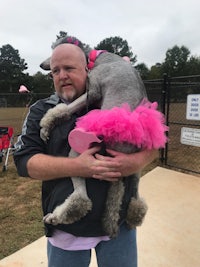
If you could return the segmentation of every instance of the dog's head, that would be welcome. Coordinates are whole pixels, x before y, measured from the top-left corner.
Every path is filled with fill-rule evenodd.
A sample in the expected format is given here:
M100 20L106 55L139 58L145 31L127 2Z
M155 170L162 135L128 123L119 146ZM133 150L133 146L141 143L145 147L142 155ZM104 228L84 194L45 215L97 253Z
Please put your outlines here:
M71 36L67 36L67 35L64 37L60 38L56 40L57 41L53 43L51 47L53 49L59 45L62 44L66 43L73 44L81 48L84 52L86 56L87 59L88 52L92 49L90 48L89 47L84 45L80 40L75 37ZM40 66L43 70L45 70L49 71L50 69L50 61L51 57L48 58L41 63Z

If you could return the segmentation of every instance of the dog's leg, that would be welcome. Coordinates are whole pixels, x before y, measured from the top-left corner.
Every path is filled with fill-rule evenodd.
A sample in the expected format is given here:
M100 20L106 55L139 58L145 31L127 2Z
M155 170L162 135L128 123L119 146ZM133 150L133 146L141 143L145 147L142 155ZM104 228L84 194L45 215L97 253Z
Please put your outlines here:
M46 215L43 219L45 223L56 225L59 224L70 224L79 220L87 214L89 210L91 210L92 206L92 202L91 201L88 197L87 195L85 183L85 178L76 177L72 179L74 187L75 185L75 189L74 191L61 205L57 206L53 212Z
M141 225L145 217L146 213L148 209L148 207L146 203L143 199L139 197L135 198L132 197L128 207L126 221L130 229L132 229L136 227Z
M60 104L58 104L55 108L49 109L45 115L43 117L40 122L40 128L41 126L40 132L40 136L45 142L48 140L51 129L56 125L56 122L65 117L66 118L70 117L70 115L68 111L68 107L66 104L62 103Z
M40 133L41 138L46 142L49 137L50 132L54 127L57 123L63 119L69 119L71 115L72 114L77 111L81 110L82 108L86 106L87 100L87 95L86 93L81 96L68 105L63 103L59 104L53 108L48 110L47 112L41 120L40 123L41 128Z
M145 217L148 207L144 199L142 198L140 198L138 191L140 177L139 179L139 173L138 175L134 175L132 179L135 186L136 192L136 197L132 197L128 207L126 221L130 229L132 229L136 227L141 225Z
M121 206L124 193L124 188L123 181L121 180L116 182L111 183L110 188L109 188L106 202L104 215L103 216L103 225L104 229L109 236L111 237L115 237L117 234L119 229L118 222L120 217L119 214Z
M74 191L61 205L57 206L53 212L46 215L43 219L45 223L54 224L52 225L63 224L69 224L79 220L83 217L88 213L88 211L92 209L92 203L87 194L86 187L85 178L75 177L71 178L73 183ZM77 153L72 150L71 150L69 155L70 157L74 157L78 155Z

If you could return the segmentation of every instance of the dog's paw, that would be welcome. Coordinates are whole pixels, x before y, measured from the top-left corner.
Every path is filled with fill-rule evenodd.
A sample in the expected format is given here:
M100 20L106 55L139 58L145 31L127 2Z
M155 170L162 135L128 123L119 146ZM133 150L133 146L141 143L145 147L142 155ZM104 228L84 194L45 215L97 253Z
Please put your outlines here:
M140 198L138 199L132 198L131 200L128 208L126 221L130 228L131 229L141 225L142 224L148 209L148 207L144 199Z
M105 220L105 217L103 220L103 228L104 230L110 238L113 238L117 236L119 232L119 227L118 222L114 222Z
M78 200L73 202L68 202L68 200L56 208L53 212L54 213L49 213L43 217L43 221L48 224L56 225L61 224L70 224L75 222L79 220L85 216L92 208L92 203L90 199L84 199L82 198Z
M58 225L60 223L57 217L52 213L49 213L43 217L43 221L47 224Z
M41 139L45 142L47 142L47 141L49 138L49 130L46 128L41 128L40 131L40 135Z

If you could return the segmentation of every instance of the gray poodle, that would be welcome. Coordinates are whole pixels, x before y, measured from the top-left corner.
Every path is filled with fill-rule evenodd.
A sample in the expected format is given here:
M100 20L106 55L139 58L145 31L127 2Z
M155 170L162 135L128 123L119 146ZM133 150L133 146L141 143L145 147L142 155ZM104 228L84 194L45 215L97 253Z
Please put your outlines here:
M47 111L40 123L41 129L40 134L42 139L46 142L52 129L58 121L69 118L76 111L80 110L88 104L100 103L101 110L109 110L115 106L120 107L126 102L130 107L131 111L137 107L146 96L145 88L141 79L137 72L130 63L114 53L104 52L99 54L94 62L94 68L91 69L88 74L86 93L68 105L62 103ZM85 179L78 177L71 177L75 191L60 205L56 207L52 213L47 214L44 218L45 223L54 224L69 224L74 222L85 216L92 207L91 201L88 197L85 184ZM111 183L108 194L105 211L102 220L105 231L111 238L117 235L119 226L118 225L120 209L124 193L124 183L126 176L117 182ZM143 199L142 200L138 194L136 198L132 197L128 209L126 221L130 228L134 228L142 223L147 210L147 206ZM106 143L106 148L110 148L125 153L134 153L140 150L133 145L126 143L121 144L119 143L112 144ZM138 188L139 179L139 175L132 175L135 187ZM72 148L69 156L74 157L78 155Z

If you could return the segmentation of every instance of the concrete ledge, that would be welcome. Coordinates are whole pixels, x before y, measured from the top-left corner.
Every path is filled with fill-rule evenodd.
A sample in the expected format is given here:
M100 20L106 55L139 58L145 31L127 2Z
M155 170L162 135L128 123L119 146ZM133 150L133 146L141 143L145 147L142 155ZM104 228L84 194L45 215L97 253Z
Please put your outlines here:
M18 251L0 261L0 267L47 267L46 246L47 240L45 236L43 236L34 242ZM92 253L92 257L90 267L97 267L96 259L95 255L95 251L93 249Z
M142 226L138 228L138 267L200 267L200 177L194 176L158 167L153 170L141 178L140 187L140 195L146 199L149 207L148 213ZM42 237L31 244L11 255L5 258L0 261L0 267L47 267L46 250L46 238ZM93 251L90 267L97 267L97 265L94 251Z
M140 188L140 193L147 201L149 208L146 218L142 226L138 228L138 249L139 267L200 267L200 177L186 174L158 167L153 170L141 178Z
M42 266L40 267L45 267L47 266L46 249L46 237L41 237L41 238L11 255L5 258L0 261L0 267L37 267Z

